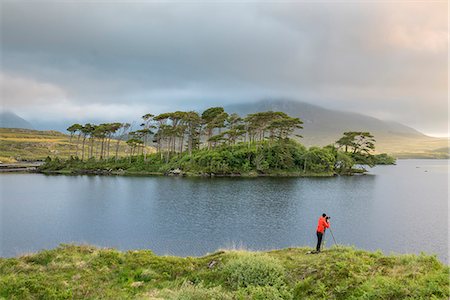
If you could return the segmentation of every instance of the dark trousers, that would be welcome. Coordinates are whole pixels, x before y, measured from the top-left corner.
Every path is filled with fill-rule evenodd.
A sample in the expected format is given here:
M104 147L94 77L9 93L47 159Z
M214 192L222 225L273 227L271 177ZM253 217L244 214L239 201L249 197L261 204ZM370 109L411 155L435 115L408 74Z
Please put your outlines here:
M320 249L322 241L323 233L319 232L316 232L318 241L317 242L316 251L320 251Z

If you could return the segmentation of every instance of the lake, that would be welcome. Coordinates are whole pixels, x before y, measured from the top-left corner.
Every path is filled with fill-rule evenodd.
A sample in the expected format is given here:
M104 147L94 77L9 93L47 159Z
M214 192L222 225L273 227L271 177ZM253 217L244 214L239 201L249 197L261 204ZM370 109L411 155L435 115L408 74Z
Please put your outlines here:
M239 248L262 250L295 246L314 246L316 242L315 229L319 215L325 212L330 215L333 232L338 243L370 250L380 249L385 253L435 253L443 261L448 263L448 160L399 160L397 166L379 166L371 169L369 175L327 178L186 178L164 177L75 176L31 174L0 174L1 199L0 204L0 256L7 257L54 247L61 243L84 243L121 249L150 249L156 253L186 256L198 256L223 248ZM327 231L326 248L334 244Z

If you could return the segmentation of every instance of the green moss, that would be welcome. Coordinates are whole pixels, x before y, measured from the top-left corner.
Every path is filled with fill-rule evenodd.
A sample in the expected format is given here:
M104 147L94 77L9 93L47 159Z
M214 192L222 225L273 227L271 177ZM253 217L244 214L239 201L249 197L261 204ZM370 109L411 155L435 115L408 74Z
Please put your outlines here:
M379 252L370 252L349 248L333 248L316 255L306 254L312 249L304 248L291 248L267 252L221 251L202 257L186 257L158 256L147 250L121 252L113 249L101 249L90 246L62 245L55 249L15 258L0 258L0 298L11 299L278 299L449 299L449 268L441 263L435 256L422 255L406 255L386 256Z

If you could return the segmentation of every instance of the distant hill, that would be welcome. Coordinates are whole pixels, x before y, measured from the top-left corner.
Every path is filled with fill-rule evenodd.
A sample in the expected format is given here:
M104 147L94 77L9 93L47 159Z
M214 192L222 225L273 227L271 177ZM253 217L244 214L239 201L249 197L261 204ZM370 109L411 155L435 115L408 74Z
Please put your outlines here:
M445 138L438 138L430 137L410 127L394 122L389 122L361 114L333 110L302 102L283 100L265 100L265 101L237 104L225 106L226 111L230 113L235 112L242 116L259 111L282 111L291 116L299 117L304 123L304 128L298 132L304 137L299 140L306 146L324 146L335 142L346 131L368 131L375 135L377 152L385 152L400 158L449 158L449 140ZM69 137L59 132L49 131L25 130L33 128L29 122L11 112L0 112L0 153L0 161L29 159L30 160L42 159L49 155L57 155L68 158L71 152L68 142ZM65 128L71 124L64 124L58 127ZM55 130L56 126L44 126ZM24 130L14 128L25 128Z
M33 127L31 123L15 114L15 113L7 111L3 111L1 112L0 113L0 127L3 128L16 128L33 129Z
M243 116L250 113L272 110L275 111L283 111L291 116L298 117L304 122L304 128L298 132L304 137L300 141L307 146L317 145L322 146L335 142L346 131L369 131L374 135L377 141L377 150L380 152L387 152L402 157L418 157L423 156L444 157L448 157L448 153L437 151L437 149L441 150L448 146L448 139L430 137L412 128L399 123L385 121L372 117L360 114L328 109L318 106L306 103L289 100L266 100L258 102L229 105L225 107L226 111L231 113L234 112ZM435 153L432 156L429 152Z

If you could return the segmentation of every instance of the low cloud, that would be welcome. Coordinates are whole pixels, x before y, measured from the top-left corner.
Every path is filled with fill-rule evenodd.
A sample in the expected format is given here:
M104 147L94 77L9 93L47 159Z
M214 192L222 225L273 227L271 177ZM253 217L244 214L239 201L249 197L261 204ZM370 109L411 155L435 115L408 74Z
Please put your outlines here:
M12 109L19 109L26 108L30 106L35 106L52 105L56 103L66 101L67 95L63 89L51 83L46 83L40 82L34 79L8 75L9 74L0 73L0 93L2 100L2 106Z
M84 103L71 100L66 91L62 88L53 84L44 82L40 82L33 79L17 77L2 73L0 76L0 86L3 110L19 111L22 116L31 121L36 120L69 121L101 120L108 121L114 121L119 120L123 121L136 120L147 111L161 111L170 108L164 105L134 104L111 104L100 101L97 103Z

